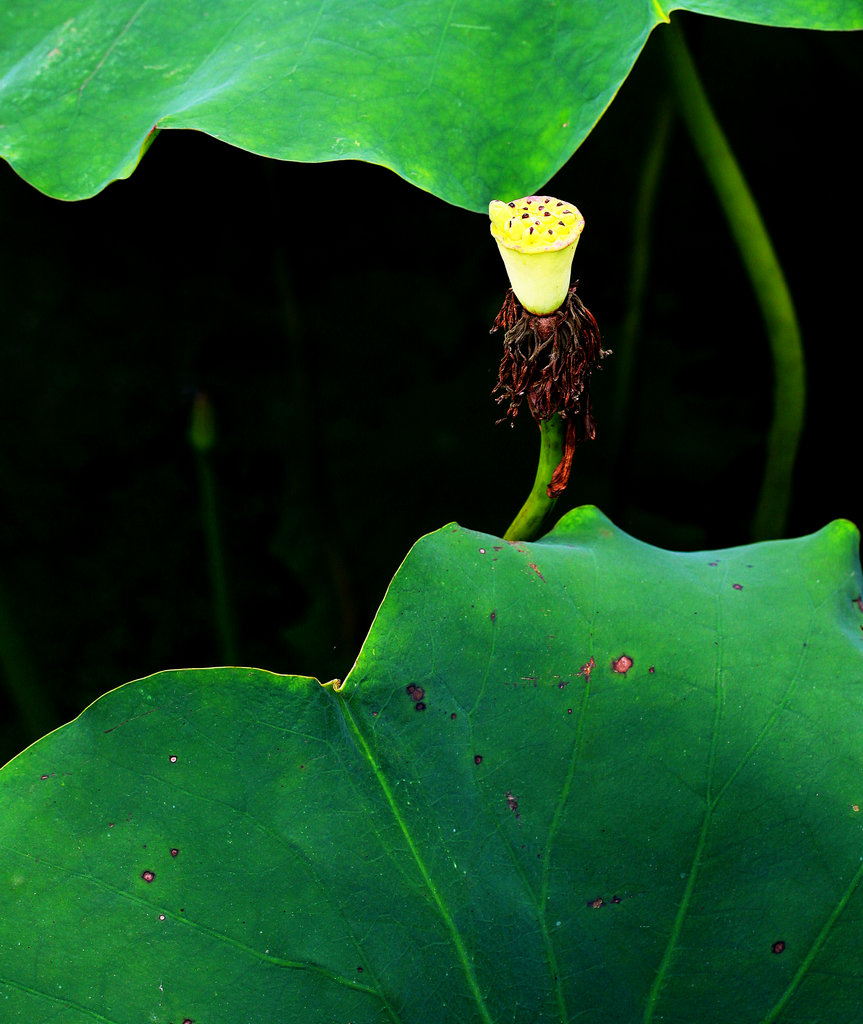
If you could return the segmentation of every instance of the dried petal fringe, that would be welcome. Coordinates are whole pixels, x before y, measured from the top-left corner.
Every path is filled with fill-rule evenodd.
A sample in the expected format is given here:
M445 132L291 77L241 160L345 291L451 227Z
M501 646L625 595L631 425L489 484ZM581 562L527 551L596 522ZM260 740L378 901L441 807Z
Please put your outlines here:
M562 493L568 482L575 447L583 440L595 438L596 424L592 414L589 390L590 375L609 352L602 349L600 335L595 319L576 294L577 282L570 289L562 306L552 314L539 316L527 312L509 289L491 332L505 329L504 351L500 366L498 383L493 390L498 403L509 402L506 413L501 422L509 417L514 420L525 400L534 419L540 423L559 413L566 426L563 458L557 467L546 492L553 498Z

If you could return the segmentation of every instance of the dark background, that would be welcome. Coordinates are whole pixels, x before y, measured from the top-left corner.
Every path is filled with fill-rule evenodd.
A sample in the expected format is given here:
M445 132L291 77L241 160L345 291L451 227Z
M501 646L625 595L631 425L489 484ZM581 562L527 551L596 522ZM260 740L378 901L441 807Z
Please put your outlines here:
M326 679L347 674L391 577L416 538L453 520L475 529L502 534L531 486L538 436L526 414L511 431L491 399L501 340L488 332L507 284L485 217L448 206L378 167L350 162L322 165L280 164L232 149L198 133L164 132L133 176L85 203L66 204L42 196L0 164L0 425L0 652L5 684L0 691L0 762L113 686L160 669L215 664L221 661L201 521L198 464L186 438L194 396L205 391L215 412L219 440L212 454L240 663ZM577 455L573 482L557 511L593 502L642 540L681 550L746 543L758 492L771 409L771 370L762 323L721 213L680 121L675 121L659 190L635 391L613 423L618 349L593 384L600 437ZM797 470L789 536L814 531L837 516L863 522L859 459L861 171L858 154L862 67L860 36L765 29L681 16L708 92L761 207L797 304L809 366L808 421ZM546 190L578 205L588 221L574 261L581 294L598 319L606 346L615 350L625 316L637 182L666 87L658 32L597 129ZM348 222L336 239L311 237L297 214L310 193L397 207L431 242L421 250L409 232L394 230L388 248L353 235ZM39 697L25 714L11 694L10 674Z

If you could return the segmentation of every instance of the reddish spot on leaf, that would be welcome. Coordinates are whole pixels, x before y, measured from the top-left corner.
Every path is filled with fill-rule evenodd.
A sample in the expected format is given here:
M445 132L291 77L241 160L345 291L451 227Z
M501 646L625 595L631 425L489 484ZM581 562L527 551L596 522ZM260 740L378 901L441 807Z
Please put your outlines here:
M734 583L736 584L733 584L733 589L740 591L744 588L743 587L742 585L738 583Z
M712 562L708 562L709 566L714 567L718 566L718 561L714 561Z
M581 669L576 675L584 676L585 680L589 682L590 675L595 665L595 659L591 656L586 664L583 665Z
M406 687L406 692L415 703L421 702L425 695L425 691L423 687L417 685L412 683Z
M772 952L775 954L780 954L784 951L786 947L786 943L782 940L778 940L772 944Z
M171 755L168 760L172 763L176 763L177 761L177 756L175 755Z
M455 720L457 717L457 715L454 711L450 716L451 720Z
M622 654L619 658L612 660L611 667L614 672L620 674L626 674L631 668L633 664L633 660L627 654Z
M655 667L651 665L648 670L649 674L655 674Z
M359 973L363 973L363 969L364 970L362 966L357 966L357 970Z
M423 702L417 702L415 705L415 711L420 712L426 710L427 705Z
M612 898L611 902L615 904L619 904L621 901L621 897L617 896L619 895L614 895Z
M492 611L490 614L490 620L493 622L497 621L496 620L496 611Z
M605 900L601 897L596 897L595 899L587 901L587 908L598 909L605 905Z
M857 606L860 611L863 612L863 595L860 595L853 601Z
M528 563L531 569L533 569L537 576L544 582L545 582L544 578L541 572L535 563Z
M163 921L162 922L166 920L166 915L164 914L160 914L159 917L159 921Z
M153 882L155 875L153 871L149 870L146 870L142 872L141 878L146 882L149 883Z
M50 777L47 775L41 775L40 778L42 780L46 780Z
M170 853L172 857L172 858L176 858L178 856L179 850L176 848L171 848Z
M474 755L474 761L476 765L477 765L481 764L483 759L482 755L478 754Z

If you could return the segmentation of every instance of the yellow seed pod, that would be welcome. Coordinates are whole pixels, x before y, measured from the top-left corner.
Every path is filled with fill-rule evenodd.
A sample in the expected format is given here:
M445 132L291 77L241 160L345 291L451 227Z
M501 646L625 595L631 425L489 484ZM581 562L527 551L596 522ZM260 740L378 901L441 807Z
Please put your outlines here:
M576 245L584 225L584 218L573 205L548 196L531 196L508 203L493 199L489 206L491 233L498 245L514 292L524 308L533 314L544 315L553 312L562 304L568 294L572 261Z

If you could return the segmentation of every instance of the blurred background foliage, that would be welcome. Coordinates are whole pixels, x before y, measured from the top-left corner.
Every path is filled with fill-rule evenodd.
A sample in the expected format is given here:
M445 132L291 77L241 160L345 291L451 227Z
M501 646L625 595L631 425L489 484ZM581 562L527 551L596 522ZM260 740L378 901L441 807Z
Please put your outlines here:
M378 167L357 163L281 164L241 152L194 132L162 132L132 178L83 203L65 204L42 196L0 165L0 305L0 422L0 764L114 685L161 669L219 664L224 650L215 619L201 508L201 473L187 435L195 397L205 393L215 414L216 444L208 458L216 493L238 663L327 679L348 673L393 573L416 538L450 521L500 535L532 484L539 435L525 414L511 431L491 399L501 341L488 333L507 283L484 217L447 206ZM578 452L572 484L556 512L593 502L639 539L678 550L745 544L758 492L771 409L771 369L763 326L721 213L680 121L673 120L659 186L633 392L615 419L618 344L626 314L638 183L667 91L658 31L599 126L546 190L577 204L588 221L573 272L613 354L593 383L599 439ZM854 148L863 77L859 35L774 30L680 15L708 93L759 202L797 305L809 365L809 404L788 535L810 532L839 516L863 522L859 448L859 159ZM329 206L332 215L307 223L308 202Z

